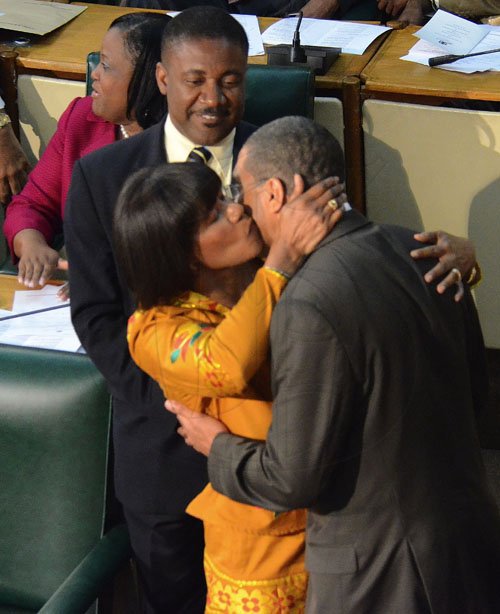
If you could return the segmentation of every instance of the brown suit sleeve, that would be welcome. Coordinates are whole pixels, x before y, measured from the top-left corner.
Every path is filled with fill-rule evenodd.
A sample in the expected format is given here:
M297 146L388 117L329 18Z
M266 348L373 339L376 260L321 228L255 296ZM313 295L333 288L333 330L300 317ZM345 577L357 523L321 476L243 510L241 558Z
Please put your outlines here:
M274 314L271 330L274 396L273 421L265 443L224 434L216 437L209 459L209 475L214 488L237 501L257 505L279 511L311 506L327 483L332 467L342 456L343 438L348 429L356 394L360 388L355 381L346 354L333 329L313 305L291 298L284 298L279 302Z

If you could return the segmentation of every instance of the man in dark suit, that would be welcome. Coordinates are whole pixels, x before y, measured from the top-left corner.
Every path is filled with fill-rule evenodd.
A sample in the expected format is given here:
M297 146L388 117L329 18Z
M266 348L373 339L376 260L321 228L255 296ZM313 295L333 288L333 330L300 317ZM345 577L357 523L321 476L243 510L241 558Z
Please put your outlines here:
M500 516L485 479L474 416L482 407L487 386L481 333L470 293L458 304L449 291L441 296L422 281L422 266L407 255L414 245L412 232L402 228L374 225L357 212L349 211L291 280L275 310L271 327L273 397L273 421L265 443L233 436L220 423L170 402L182 425L180 431L189 445L208 455L208 470L213 488L238 501L279 511L309 507L306 541L306 566L310 573L307 610L311 614L351 613L422 614L490 614L500 611L498 572L500 565ZM242 149L234 174L266 242L272 244L295 172L303 176L307 187L322 178L342 172L342 151L330 133L305 118L282 118L255 132Z
M129 355L126 338L127 319L135 308L132 298L115 265L112 242L112 216L118 194L128 176L140 168L186 159L194 146L208 146L211 164L225 183L229 183L233 163L242 144L255 127L242 121L248 43L242 27L226 12L200 8L186 13L171 21L165 34L161 62L157 68L158 85L167 98L170 113L166 120L134 137L119 141L76 162L66 208L64 230L70 267L71 305L74 326L86 351L107 380L113 397L113 433L116 493L123 507L147 602L145 611L166 614L196 614L204 611L206 590L202 564L203 539L201 522L184 514L185 507L206 485L206 462L187 448L176 434L176 420L162 408L164 400L159 387L135 366Z

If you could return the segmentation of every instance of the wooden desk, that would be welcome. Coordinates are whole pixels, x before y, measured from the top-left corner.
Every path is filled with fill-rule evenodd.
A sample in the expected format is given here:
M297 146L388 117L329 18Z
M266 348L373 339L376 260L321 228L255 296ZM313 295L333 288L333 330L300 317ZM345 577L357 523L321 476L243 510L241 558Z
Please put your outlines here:
M0 274L0 309L11 310L12 306L13 298L15 290L27 289L17 283L17 277L8 275L4 275Z
M421 102L429 104L440 104L447 99L465 99L489 101L500 101L500 72L469 74L457 73L400 60L418 40L413 34L420 28L416 26L411 26L401 30L393 31L380 47L378 51L361 71L364 98L375 97L390 100Z
M104 36L112 21L118 17L127 13L141 11L138 9L90 4L86 10L67 24L42 37L37 37L30 47L20 47L16 49L19 54L17 65L20 74L25 73L84 81L86 73L86 58L89 52L99 50ZM164 11L150 11L162 13Z
M26 291L30 289L22 285L17 282L17 277L13 275L0 274L0 309L11 310L15 291ZM50 281L50 285L60 285L65 282L55 281Z
M19 73L27 73L81 81L85 81L87 53L100 49L102 39L112 21L123 14L140 11L140 9L90 4L85 11L63 27L43 37L39 37L30 48L17 48L19 55L17 64ZM317 87L323 91L341 90L344 77L358 76L383 41L383 36L373 42L362 56L344 54L335 62L326 75L317 77ZM271 18L259 18L260 27L262 32L277 19ZM248 60L252 63L263 64L267 63L266 56L253 56ZM164 11L150 11L162 13Z

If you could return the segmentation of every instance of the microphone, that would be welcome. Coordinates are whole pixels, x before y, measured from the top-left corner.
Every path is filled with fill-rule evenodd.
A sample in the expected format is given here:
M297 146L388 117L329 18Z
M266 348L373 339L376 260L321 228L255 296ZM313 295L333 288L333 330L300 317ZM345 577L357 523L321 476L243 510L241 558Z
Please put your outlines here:
M292 44L284 44L267 46L268 65L283 66L301 66L310 68L317 75L324 75L341 52L341 48L337 47L302 46L300 40L300 28L303 16L303 11L298 12L300 13L287 15L287 17L299 17L296 27L294 31Z
M306 54L304 49L300 43L300 33L299 31L303 16L303 12L301 10L299 13L299 17L296 28L294 32L292 45L290 51L290 59L291 63L306 63L307 59Z
M465 54L461 55L455 54L446 55L442 56L436 56L428 59L428 63L430 67L437 66L444 64L452 63L460 59L482 55L500 52L500 48L495 48L497 49L493 49L480 52Z

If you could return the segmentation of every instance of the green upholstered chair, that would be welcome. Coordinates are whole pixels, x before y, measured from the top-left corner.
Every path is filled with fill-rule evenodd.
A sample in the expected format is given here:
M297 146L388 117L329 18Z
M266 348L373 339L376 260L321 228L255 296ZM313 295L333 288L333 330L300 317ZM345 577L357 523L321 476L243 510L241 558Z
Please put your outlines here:
M245 120L259 126L286 115L300 115L313 118L314 102L314 74L309 68L299 67L287 67L260 65L248 65L246 83ZM88 55L87 62L87 94L91 93L91 73L99 62L99 52L93 52Z
M0 613L40 612L46 614L75 614L87 612L103 589L111 584L112 577L130 558L129 538L124 525L116 526L103 536L105 510L110 416L110 398L103 379L85 355L0 345Z
M246 80L246 94L244 120L259 126L278 118L289 115L299 115L313 118L314 110L314 89L315 85L314 74L309 68L299 67L285 67L261 65L249 65Z
M0 273L13 275L17 274L17 269L12 263L6 239L5 239L3 232L0 236ZM3 227L5 216L5 210L4 206L0 203L0 228Z

